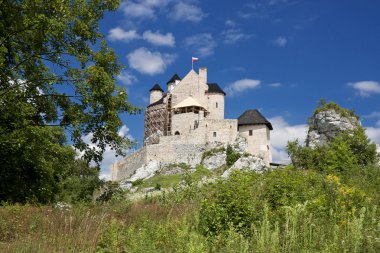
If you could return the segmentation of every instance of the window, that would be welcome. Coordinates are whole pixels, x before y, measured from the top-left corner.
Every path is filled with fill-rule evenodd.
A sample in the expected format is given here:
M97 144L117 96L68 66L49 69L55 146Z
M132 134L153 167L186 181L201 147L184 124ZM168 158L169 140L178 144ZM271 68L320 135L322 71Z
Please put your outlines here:
M177 131L176 130L175 135L180 135L179 131Z
M216 108L218 108L218 102L216 102Z
M213 132L213 137L216 137L217 135L217 133L215 132Z
M252 136L253 134L253 130L249 130L249 136Z

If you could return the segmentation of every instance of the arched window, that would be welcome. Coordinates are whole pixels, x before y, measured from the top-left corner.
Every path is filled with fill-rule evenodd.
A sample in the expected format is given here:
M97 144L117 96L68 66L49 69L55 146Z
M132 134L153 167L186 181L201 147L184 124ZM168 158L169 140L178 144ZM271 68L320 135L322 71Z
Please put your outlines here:
M218 102L216 102L216 108L218 108Z
M176 130L175 135L180 135L180 133L181 132L177 131Z

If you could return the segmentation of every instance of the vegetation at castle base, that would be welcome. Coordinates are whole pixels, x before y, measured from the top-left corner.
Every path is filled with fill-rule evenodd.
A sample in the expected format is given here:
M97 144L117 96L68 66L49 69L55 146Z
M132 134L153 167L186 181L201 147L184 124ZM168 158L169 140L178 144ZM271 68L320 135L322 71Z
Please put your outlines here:
M108 145L121 154L131 145L131 141L117 133L122 124L119 115L123 113L135 113L140 111L129 103L126 90L116 86L116 77L120 72L122 67L112 49L108 47L104 37L99 30L99 21L107 11L115 11L119 5L119 0L91 1L74 0L70 1L46 1L36 0L18 1L6 0L0 2L0 161L0 201L25 203L30 202L47 203L60 199L59 193L78 187L79 194L75 196L64 196L64 199L88 199L88 191L94 180L88 178L98 173L98 169L76 164L84 161L76 161L73 148L83 152L83 159L88 165L90 161L100 162L104 151ZM83 136L89 137L96 148L84 142ZM66 143L65 134L69 137L70 143Z
M119 194L104 202L90 205L77 204L70 207L28 206L6 205L0 208L0 252L206 252L378 252L380 248L380 211L377 206L380 201L380 167L368 166L363 169L337 174L327 174L312 170L301 170L289 167L260 174L244 171L236 171L227 179L221 179L213 183L197 184L196 180L184 174L184 186L154 197L147 197L136 202L128 201Z

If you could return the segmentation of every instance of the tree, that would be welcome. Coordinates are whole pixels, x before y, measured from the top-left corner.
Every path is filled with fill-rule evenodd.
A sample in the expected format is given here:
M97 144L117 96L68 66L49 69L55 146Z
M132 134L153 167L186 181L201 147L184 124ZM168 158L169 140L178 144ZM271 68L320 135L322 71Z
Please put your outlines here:
M136 113L140 110L129 103L126 90L116 86L115 77L119 74L122 67L112 49L108 47L103 35L99 32L99 21L106 11L113 11L118 8L119 0L72 0L68 1L54 0L1 0L0 5L0 200L23 202L33 198L42 203L52 201L67 177L75 174L71 166L76 166L74 147L84 153L83 158L87 166L90 161L100 162L106 146L110 146L120 154L131 145L131 141L124 137L118 135L118 130L122 123L119 116L122 112ZM82 140L82 136L92 135L91 141L98 146L93 148ZM66 144L65 134L72 139L70 145Z
M329 173L350 171L355 167L361 167L376 164L378 160L376 149L376 145L366 136L364 128L360 126L358 126L352 130L343 131L327 143L323 145L318 145L315 147L302 147L297 140L289 142L288 141L287 150L294 166L298 168L309 169L313 169ZM354 111L343 108L333 102L326 103L325 101L322 101L313 114L319 113L320 111L333 109L345 117L353 117L360 119L354 112ZM313 125L309 125L310 129L314 127Z
M99 21L103 16L105 11L113 11L117 9L119 4L119 0L77 0L67 1L53 0L49 1L39 0L25 0L21 1L5 0L0 2L0 105L0 127L3 134L30 126L47 127L62 126L69 134L74 146L81 151L85 151L84 159L88 160L101 161L105 147L110 144L120 155L124 149L129 147L130 142L127 138L119 136L117 131L121 124L119 114L124 112L135 113L139 110L128 102L126 90L115 85L115 76L119 74L121 66L112 49L108 47L103 36L99 31ZM99 149L92 149L80 138L89 133L93 134L92 142L97 144Z

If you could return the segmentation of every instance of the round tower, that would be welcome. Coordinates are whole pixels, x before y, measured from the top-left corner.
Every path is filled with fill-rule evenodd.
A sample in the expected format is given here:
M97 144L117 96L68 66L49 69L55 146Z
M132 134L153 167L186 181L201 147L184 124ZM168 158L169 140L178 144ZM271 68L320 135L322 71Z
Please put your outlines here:
M181 80L177 74L174 74L172 78L167 82L167 91L170 92L171 92L171 91Z
M208 118L213 119L224 119L224 102L225 92L220 88L218 84L214 83L208 83L208 91L206 92L207 96L207 100L208 108L209 113Z
M163 90L157 82L149 91L150 91L150 104L152 104L160 100L161 98L162 100L163 94Z

